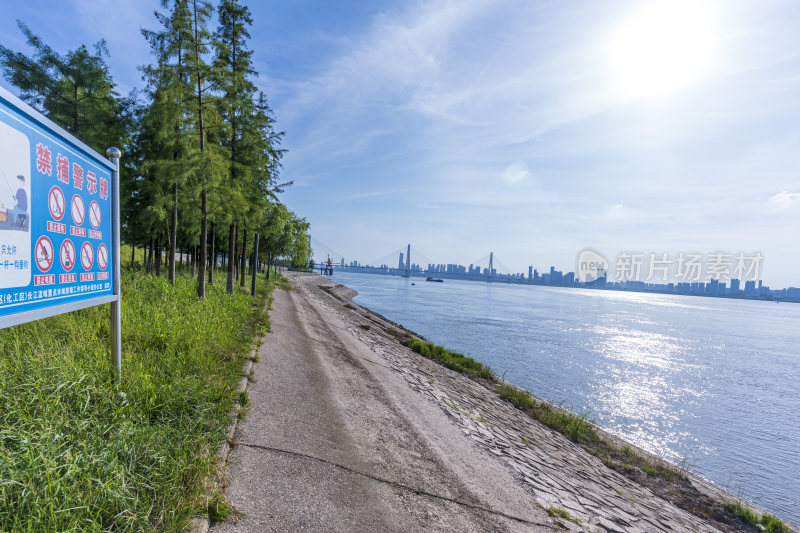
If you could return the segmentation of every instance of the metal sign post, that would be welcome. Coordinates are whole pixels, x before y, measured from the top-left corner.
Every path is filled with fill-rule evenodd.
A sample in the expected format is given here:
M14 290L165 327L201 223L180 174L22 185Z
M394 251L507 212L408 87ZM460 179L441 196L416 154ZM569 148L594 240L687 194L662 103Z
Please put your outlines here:
M114 164L113 177L113 238L114 244L113 249L115 254L114 261L114 275L113 288L116 300L111 302L111 344L112 358L116 379L121 381L121 272L120 249L121 240L120 233L120 215L119 182L121 150L111 147L106 152L108 159Z
M84 308L108 303L112 304L112 351L116 376L120 371L120 246L118 150L114 149L111 162L0 86L0 329Z

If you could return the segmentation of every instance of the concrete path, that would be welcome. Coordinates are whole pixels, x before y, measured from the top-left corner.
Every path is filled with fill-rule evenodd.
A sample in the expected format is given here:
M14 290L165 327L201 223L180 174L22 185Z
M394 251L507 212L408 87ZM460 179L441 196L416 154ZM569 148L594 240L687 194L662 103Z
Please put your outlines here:
M462 432L439 406L409 386L404 376L353 334L355 330L367 331L368 321L349 311L330 313L334 300L315 285L326 281L316 276L293 276L293 291L276 289L271 318L272 332L260 348L261 363L254 366L256 381L248 386L250 409L244 421L239 424L229 462L230 485L225 494L241 514L240 519L211 526L213 532L312 531L551 531L553 521L537 504L533 493L515 478L515 472Z

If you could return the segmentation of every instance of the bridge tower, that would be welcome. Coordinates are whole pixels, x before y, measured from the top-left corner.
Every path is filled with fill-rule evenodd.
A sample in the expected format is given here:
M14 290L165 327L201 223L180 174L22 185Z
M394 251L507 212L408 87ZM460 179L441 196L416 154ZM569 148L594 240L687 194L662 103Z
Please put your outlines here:
M411 262L410 259L410 245L409 243L407 247L406 260L405 269L403 273L403 277L409 277L410 275Z
M489 264L488 271L488 281L492 282L493 262L493 252L490 252Z

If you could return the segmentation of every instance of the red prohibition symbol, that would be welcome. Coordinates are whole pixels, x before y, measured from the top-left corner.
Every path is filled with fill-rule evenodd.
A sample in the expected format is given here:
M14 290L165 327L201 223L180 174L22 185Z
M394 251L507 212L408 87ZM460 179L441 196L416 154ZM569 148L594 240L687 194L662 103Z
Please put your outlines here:
M66 271L70 271L74 266L76 258L75 247L71 240L65 239L62 243L60 249L60 260L62 268Z
M85 205L83 200L80 195L77 194L72 197L71 203L71 214L73 222L76 226L82 225L85 219Z
M108 264L108 252L107 248L105 244L100 244L97 251L97 262L98 266L101 270L105 270Z
M81 263L83 268L88 271L92 268L94 261L94 252L92 247L89 242L84 242L81 248Z
M46 236L41 236L37 241L35 247L35 259L37 266L41 272L48 272L54 262L53 245L50 239Z
M59 221L62 219L65 213L65 199L64 194L58 186L54 186L49 190L48 201L48 206L50 213L54 220Z
M96 201L91 201L89 208L89 221L91 225L94 229L98 229L100 227L101 219L101 209L99 205Z

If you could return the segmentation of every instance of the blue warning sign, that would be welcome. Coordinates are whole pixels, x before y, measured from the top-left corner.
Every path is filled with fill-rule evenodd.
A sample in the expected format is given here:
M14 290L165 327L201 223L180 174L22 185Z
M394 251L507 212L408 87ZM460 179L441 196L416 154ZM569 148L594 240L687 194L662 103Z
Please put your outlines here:
M62 305L64 311L79 307L68 304L114 296L113 263L115 259L113 224L113 192L114 165L5 91L0 91L0 319Z

